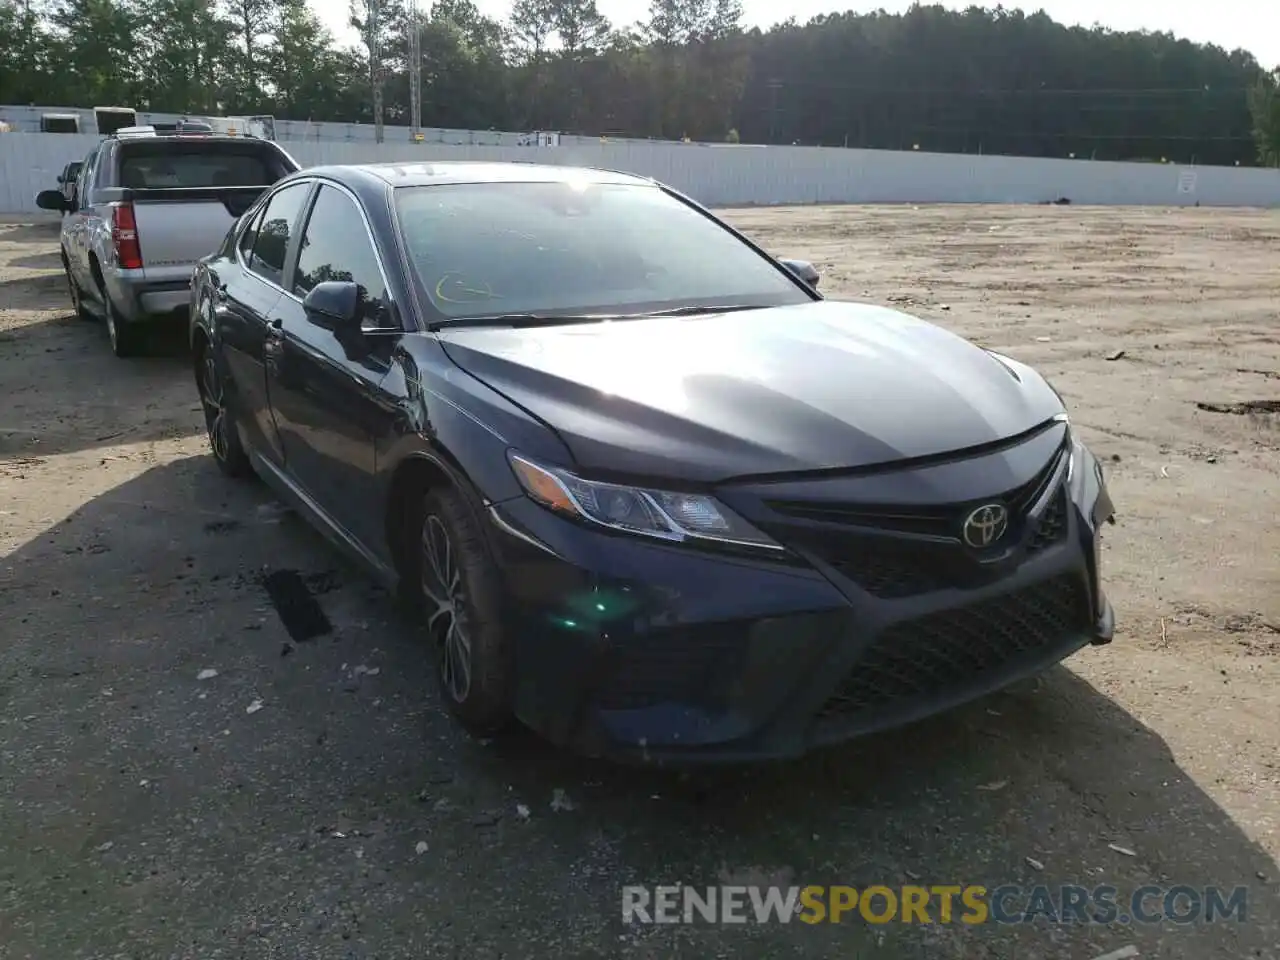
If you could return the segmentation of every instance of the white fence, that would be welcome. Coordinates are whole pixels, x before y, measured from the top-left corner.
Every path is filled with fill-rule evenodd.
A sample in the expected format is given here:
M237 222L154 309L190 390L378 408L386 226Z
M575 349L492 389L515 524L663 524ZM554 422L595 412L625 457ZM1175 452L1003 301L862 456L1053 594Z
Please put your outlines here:
M282 143L303 165L412 160L517 160L604 167L655 177L709 205L844 203L1040 203L1066 197L1076 204L1180 206L1185 205L1280 207L1280 170L1169 165L824 148L732 146L654 143L610 143L540 148L322 142ZM0 213L32 212L37 191L56 187L56 177L66 163L83 158L99 138L89 135L0 133Z
M374 124L291 120L276 117L274 121L275 136L282 141L305 140L331 140L345 142L374 143L376 134ZM86 134L98 134L96 116L92 108L0 104L0 120L9 123L14 132L37 133L41 131L41 116L48 114L74 115L79 118L79 131ZM530 131L471 130L465 129L424 127L420 131L425 142L450 145L521 146ZM184 119L209 119L197 114L178 114L137 110L138 124L167 123ZM407 126L388 124L384 127L384 142L410 143L412 130ZM598 142L600 138L565 134L561 136L561 143ZM621 142L651 142L643 138L609 138Z

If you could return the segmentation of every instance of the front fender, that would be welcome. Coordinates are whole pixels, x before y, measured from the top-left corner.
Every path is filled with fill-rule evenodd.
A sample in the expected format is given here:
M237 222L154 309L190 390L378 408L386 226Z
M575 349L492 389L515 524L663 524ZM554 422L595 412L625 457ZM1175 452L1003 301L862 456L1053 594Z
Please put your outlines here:
M1106 598L1101 572L1101 528L1103 524L1114 524L1115 508L1107 489L1101 464L1085 445L1073 437L1071 443L1071 461L1069 481L1071 499L1078 507L1083 526L1082 537L1089 568L1098 638L1095 642L1108 642L1114 633L1114 614Z
M199 308L203 291L208 290L207 269L202 263L193 268L190 284L189 311L189 347L194 349L197 337L202 334L212 343L216 332L211 327Z
M424 456L446 466L458 478L466 481L486 506L525 495L509 466L507 451L514 448L552 463L572 463L568 449L550 427L452 363L431 334L407 334L393 353L391 369L382 383L383 394L398 407L392 430L376 442L376 470L380 482L388 493L398 471L411 458Z

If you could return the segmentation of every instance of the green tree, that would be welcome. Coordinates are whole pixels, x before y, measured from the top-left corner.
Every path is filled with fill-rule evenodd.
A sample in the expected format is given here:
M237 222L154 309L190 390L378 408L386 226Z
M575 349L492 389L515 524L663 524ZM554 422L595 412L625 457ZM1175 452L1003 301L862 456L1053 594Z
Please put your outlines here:
M1280 167L1280 68L1272 72L1260 75L1250 93L1249 104L1259 161L1266 166Z
M51 90L62 92L60 82L53 75L56 58L55 45L47 31L48 11L29 0L0 0L0 51L5 51L0 57L0 103L18 103L45 102Z
M141 19L134 11L112 0L62 0L53 9L48 18L56 38L50 45L49 54L60 65L57 101L63 104L88 106L131 103L140 91L136 41Z
M1280 76L1263 72L1249 52L1192 43L1166 34L1063 26L1042 13L973 7L960 11L916 4L904 13L831 14L763 29L741 29L741 0L651 0L646 23L610 31L594 0L517 0L505 25L481 13L474 0L437 0L419 26L424 120L431 124L479 129L539 129L723 141L735 130L742 141L1045 156L1231 164L1278 163L1276 106ZM408 30L404 0L353 0L352 22L362 35L355 47L338 48L299 0L121 0L0 0L0 102L89 106L106 103L190 113L271 109L284 118L406 122L409 115Z
M130 52L118 61L127 70L133 65L131 91L109 102L130 105L136 104L153 110L179 113L216 114L229 98L236 76L232 47L233 24L203 0L140 0L133 12L133 43Z
M595 0L551 0L551 16L554 30L560 41L563 56L573 60L579 59L585 54L597 52L607 41L611 30L611 24L599 11Z
M404 41L407 12L400 0L350 0L350 25L360 32L362 45L361 49L368 85L370 109L376 130L376 138L380 143L383 139L384 107L383 101L387 76L394 71L397 54L402 63L405 49Z
M275 41L271 33L279 15L276 0L222 0L226 20L231 26L233 42L238 54L235 58L238 74L235 78L234 97L236 108L248 112L256 112L264 104L264 92L261 84L264 61Z
M517 51L534 60L540 59L546 50L548 43L556 29L554 3L550 0L517 0L513 5L509 23L510 34Z
M274 10L270 30L276 41L269 51L264 78L274 97L274 112L279 116L303 120L369 120L372 116L362 112L358 96L362 89L359 82L362 72L358 59L334 49L332 37L307 6L306 0L281 0Z
M505 55L509 40L506 30L498 21L483 15L471 0L437 0L423 26L420 44L423 60L423 116L425 125L483 130L500 125L509 114L506 81L509 70Z

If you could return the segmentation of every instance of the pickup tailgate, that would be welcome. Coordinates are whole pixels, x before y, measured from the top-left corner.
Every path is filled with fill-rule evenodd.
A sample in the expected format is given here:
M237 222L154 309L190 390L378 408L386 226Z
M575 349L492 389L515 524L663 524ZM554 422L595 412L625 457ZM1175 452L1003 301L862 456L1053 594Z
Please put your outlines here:
M212 252L218 247L233 224L268 187L262 186L152 189L122 191L121 199L132 202L143 267L148 279L164 279L176 271L185 279L198 259Z
M298 168L295 161L270 142L249 138L157 137L121 142L118 148L118 201L132 203L145 276L148 281L187 280L196 261L217 249L231 226L272 183Z

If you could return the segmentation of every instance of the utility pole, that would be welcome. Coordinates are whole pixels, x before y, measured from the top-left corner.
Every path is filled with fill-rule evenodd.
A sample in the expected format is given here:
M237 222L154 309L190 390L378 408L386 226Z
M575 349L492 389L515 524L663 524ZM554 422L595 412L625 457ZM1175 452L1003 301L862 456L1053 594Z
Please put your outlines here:
M380 144L384 141L383 92L384 74L380 39L381 17L381 0L364 0L366 16L366 45L368 49L370 62L370 75L375 131L375 141Z
M419 10L417 0L410 0L408 13L409 45L409 68L411 119L411 136L415 143L421 131L421 60Z
M767 82L767 87L770 93L769 120L769 139L771 143L775 142L777 138L778 100L778 93L782 85L781 81L777 79L772 79Z

